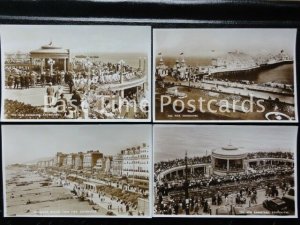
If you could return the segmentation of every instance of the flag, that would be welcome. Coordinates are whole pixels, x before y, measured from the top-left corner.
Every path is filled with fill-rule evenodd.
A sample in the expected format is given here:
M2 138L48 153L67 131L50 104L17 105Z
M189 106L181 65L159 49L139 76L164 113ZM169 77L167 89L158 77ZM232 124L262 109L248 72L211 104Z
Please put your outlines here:
M285 52L283 51L285 50L281 50L281 53Z
M183 52L179 54L181 55L185 54L183 53Z
M212 50L210 51L215 52L215 50Z
M159 54L158 52L158 55L162 55L161 51Z

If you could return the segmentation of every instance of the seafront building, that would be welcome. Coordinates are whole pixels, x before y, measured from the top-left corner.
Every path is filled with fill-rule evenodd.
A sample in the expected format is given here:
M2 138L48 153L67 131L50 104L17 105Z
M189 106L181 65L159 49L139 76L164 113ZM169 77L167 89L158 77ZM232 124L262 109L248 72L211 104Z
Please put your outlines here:
M98 159L99 159L103 158L103 154L98 151L99 150L95 151L91 150L92 151L87 151L87 152L83 154L83 169L90 170L94 169L93 168L96 164Z
M149 148L145 143L142 147L138 146L138 147L129 148L127 149L122 151L123 159L122 175L124 175L127 177L137 177L141 179L148 179L149 177Z
M76 154L72 153L70 154L68 154L66 158L66 166L71 169L75 167L75 164Z
M63 166L65 159L67 155L62 153L63 152L58 152L56 155L55 161L55 165L56 167L60 167Z
M90 150L82 152L73 152L66 154L62 152L58 152L52 157L38 161L36 164L30 164L30 170L26 171L39 177L44 181L40 182L41 187L47 188L47 193L52 192L46 201L54 201L54 193L51 188L57 189L61 187L63 194L59 194L56 200L60 200L65 193L68 201L72 198L82 201L90 201L88 207L101 208L108 211L107 215L149 215L149 174L150 168L149 145L143 144L139 146L135 146L119 151L114 155L109 154L105 154L100 150ZM22 185L27 185L27 183L22 182Z
M82 152L78 152L75 157L74 165L74 169L79 170L81 170L83 167L83 154Z
M93 171L96 172L109 175L111 174L111 164L112 156L104 156L103 158L99 158L96 163L97 164L93 167Z
M113 156L112 163L112 175L115 176L121 177L122 175L123 159L123 155L120 153L116 154L118 155Z
M149 167L150 169L149 160L149 146L146 144L142 144L141 146L137 146L125 149L121 151L115 155L105 155L98 150L90 150L86 152L82 152L65 154L61 152L56 152L58 153L52 159L39 161L37 163L38 168L60 168L65 170L82 171L94 174L110 175L118 177L126 177L130 179L149 180Z

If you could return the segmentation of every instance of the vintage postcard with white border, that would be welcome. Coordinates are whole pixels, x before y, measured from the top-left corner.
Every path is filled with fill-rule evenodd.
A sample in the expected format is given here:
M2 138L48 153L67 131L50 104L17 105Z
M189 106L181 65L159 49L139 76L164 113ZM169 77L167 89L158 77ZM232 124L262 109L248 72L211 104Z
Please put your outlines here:
M154 198L153 217L205 217L258 218L294 218L298 217L297 190L297 133L298 127L292 126L211 126L205 125L201 126L193 125L155 125L153 134L154 140L153 144L154 150Z
M70 121L74 122L81 121L95 121L112 122L116 121L127 122L142 122L151 120L151 84L150 80L151 54L151 28L147 26L77 25L0 25L2 61L2 120L7 121Z
M3 125L2 130L2 142L4 210L4 217L129 217L151 217L152 193L152 125L130 125L43 125Z
M153 117L156 122L224 122L298 122L297 102L295 50L297 29L203 29L199 28L195 29L185 28L187 29L153 29L153 61L154 87L153 100L154 104Z

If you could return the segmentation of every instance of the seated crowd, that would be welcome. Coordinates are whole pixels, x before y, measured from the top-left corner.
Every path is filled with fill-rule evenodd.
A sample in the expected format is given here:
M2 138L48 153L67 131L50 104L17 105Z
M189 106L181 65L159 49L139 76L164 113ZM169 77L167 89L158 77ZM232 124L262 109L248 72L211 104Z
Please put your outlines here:
M264 158L275 158L292 159L294 158L294 154L290 152L287 152L280 151L276 152L260 152L248 153L247 155L247 159ZM162 161L154 164L154 171L156 175L168 169L174 168L180 166L184 166L185 164L185 159L183 158L181 159L177 159L166 161ZM210 156L206 156L198 157L188 158L188 165L191 165L205 163L211 163L211 156L209 155Z
M284 168L280 168L271 172L262 172L254 174L248 174L232 176L227 176L223 177L214 175L210 177L203 176L198 179L194 179L190 178L188 185L189 193L189 207L190 214L206 214L211 213L210 207L214 205L216 206L225 205L234 205L242 207L257 204L257 189L263 192L265 198L273 198L279 196L279 188L283 196L292 185L290 178L294 172L293 169L287 166ZM176 180L176 182L157 182L156 195L155 210L157 214L184 214L186 207L186 200L184 195L185 185L183 177L181 180Z

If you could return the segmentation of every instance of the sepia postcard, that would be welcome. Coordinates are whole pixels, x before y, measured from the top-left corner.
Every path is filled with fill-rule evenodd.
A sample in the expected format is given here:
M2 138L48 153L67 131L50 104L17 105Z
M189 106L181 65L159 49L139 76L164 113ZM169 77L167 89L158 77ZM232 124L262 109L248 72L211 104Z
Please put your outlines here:
M2 141L4 212L5 217L151 217L152 190L151 186L152 176L152 127L148 125L67 125L63 126L55 125L41 125L37 126L31 125L3 125L2 130Z
M153 116L156 122L181 122L230 121L249 122L253 121L262 122L266 121L277 122L298 122L296 91L295 50L297 29L198 29L153 29L153 70L154 90L153 97L154 105Z
M48 25L0 25L2 60L2 120L9 121L87 121L101 120L105 122L124 121L139 122L151 120L151 82L150 78L151 48L151 28L147 26L112 26Z
M154 125L154 152L154 199L153 216L160 217L222 217L289 218L294 218L298 217L297 202L297 127L285 126L223 126L167 125Z

